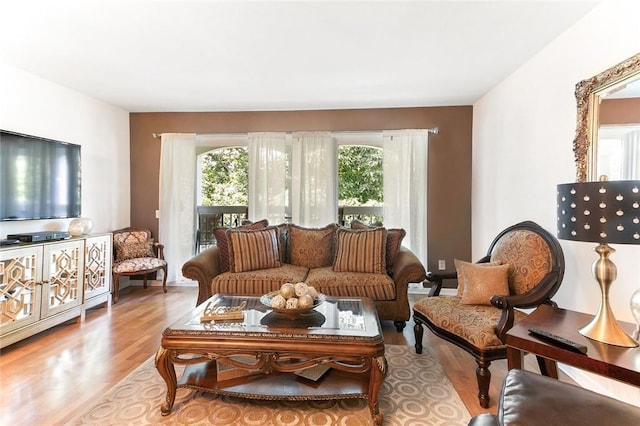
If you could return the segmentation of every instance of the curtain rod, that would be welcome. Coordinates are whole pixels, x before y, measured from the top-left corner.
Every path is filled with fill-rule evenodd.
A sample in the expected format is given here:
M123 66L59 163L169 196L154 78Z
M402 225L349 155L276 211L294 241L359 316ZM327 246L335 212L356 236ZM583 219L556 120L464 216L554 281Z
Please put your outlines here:
M210 135L223 135L229 137L241 137L245 136L249 134L248 132L244 133L224 133L202 134L198 134L199 136ZM331 131L331 133L356 133L354 134L361 133L367 133L382 132L382 130L372 130L368 131ZM423 129L431 134L438 135L439 133L439 127L435 127L431 128ZM153 138L159 139L162 135L162 133L152 133ZM284 132L290 134L295 132Z

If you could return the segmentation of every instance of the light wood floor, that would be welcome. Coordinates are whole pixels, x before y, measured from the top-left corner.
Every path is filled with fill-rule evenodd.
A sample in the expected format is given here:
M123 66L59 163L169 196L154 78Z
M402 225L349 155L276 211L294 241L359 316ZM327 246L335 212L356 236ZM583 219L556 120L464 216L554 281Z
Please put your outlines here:
M167 295L158 287L142 288L130 287L121 291L118 304L108 307L98 307L88 311L85 322L68 322L0 350L0 425L58 425L67 422L143 362L156 352L162 331L194 307L197 294L196 287L169 287ZM484 410L478 406L474 360L471 356L425 330L424 346L431 349L437 356L458 393L472 415L482 412L495 412L500 386L506 372L506 361L502 360L492 363L491 408ZM383 322L385 343L414 346L413 324L410 320L403 333L398 333L391 322ZM527 356L525 361L526 368L537 371L533 357ZM411 294L412 302L424 296Z

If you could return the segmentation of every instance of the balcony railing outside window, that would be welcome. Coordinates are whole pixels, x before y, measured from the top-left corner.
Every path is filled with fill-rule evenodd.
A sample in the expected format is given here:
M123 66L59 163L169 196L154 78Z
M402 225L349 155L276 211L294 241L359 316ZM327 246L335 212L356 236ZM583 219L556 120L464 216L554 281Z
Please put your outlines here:
M243 220L246 220L248 216L248 206L197 206L198 222L198 229L196 235L196 243L195 252L198 253L203 250L216 244L216 241L213 232L215 228L224 227L236 227L241 225Z
M216 241L213 232L215 228L225 227L230 228L240 226L244 220L248 218L248 206L197 206L198 222L198 228L196 236L196 245L195 250L196 254L205 249L216 245ZM366 224L373 225L382 225L383 221L383 206L340 206L338 213L338 223L342 226L349 227L352 220L358 220ZM289 219L285 222L291 222Z
M338 214L338 223L342 226L348 227L353 220L358 220L369 225L377 225L381 226L383 223L383 206L340 206Z

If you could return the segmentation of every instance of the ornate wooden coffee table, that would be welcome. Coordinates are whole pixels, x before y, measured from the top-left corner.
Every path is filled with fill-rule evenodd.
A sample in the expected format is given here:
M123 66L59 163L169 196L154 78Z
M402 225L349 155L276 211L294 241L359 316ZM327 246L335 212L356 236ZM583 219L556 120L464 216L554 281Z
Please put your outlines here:
M375 308L371 299L329 297L311 312L293 320L280 315L262 304L258 297L221 295L217 294L165 330L155 360L156 367L167 384L166 400L160 409L164 416L171 412L178 387L193 388L217 394L233 395L252 399L319 400L354 398L367 399L374 423L380 426L383 417L379 410L377 396L387 372L387 364L384 354L384 342ZM201 323L200 319L208 302L215 306L237 306L246 301L244 320ZM319 365L329 367L329 371L315 383L300 377L300 372ZM176 377L175 365L186 365L180 379Z

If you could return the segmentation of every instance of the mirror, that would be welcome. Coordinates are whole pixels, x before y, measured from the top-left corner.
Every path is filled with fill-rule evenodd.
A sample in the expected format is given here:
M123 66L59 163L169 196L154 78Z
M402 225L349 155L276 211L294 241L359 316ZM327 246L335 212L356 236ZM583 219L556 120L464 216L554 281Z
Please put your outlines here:
M597 181L600 175L606 174L610 180L633 179L640 179L640 53L591 78L577 83L575 91L578 112L576 134L573 145L577 169L576 182Z

